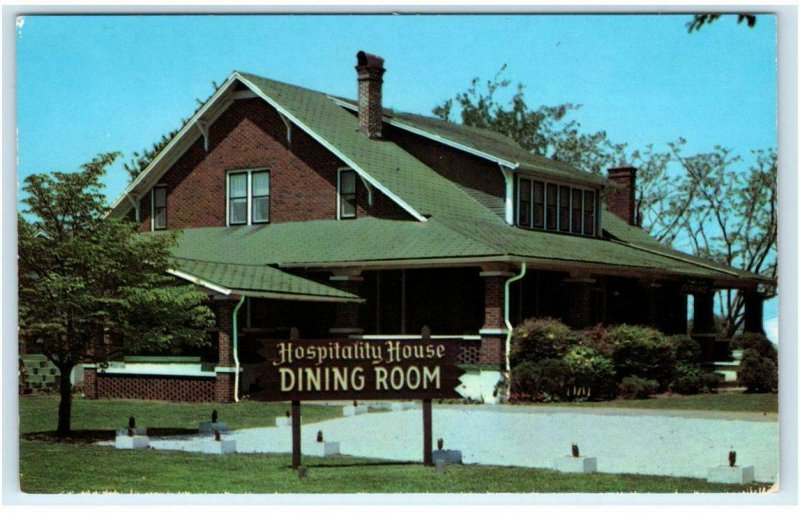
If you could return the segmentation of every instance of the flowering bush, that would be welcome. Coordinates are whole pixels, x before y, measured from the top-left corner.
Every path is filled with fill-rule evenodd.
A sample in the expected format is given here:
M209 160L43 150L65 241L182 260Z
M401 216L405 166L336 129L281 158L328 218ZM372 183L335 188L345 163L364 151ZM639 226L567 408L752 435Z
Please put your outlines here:
M569 327L557 320L549 318L523 320L514 330L510 356L512 367L525 362L537 362L547 359L561 359L576 341L572 335Z
M560 359L545 359L538 362L525 362L513 368L511 372L511 395L518 400L524 400L538 402L560 401L566 398L568 391L572 384L567 365Z
M605 336L611 341L612 348L612 357L617 376L622 378L636 376L656 381L658 386L659 390L665 390L672 380L675 370L675 357L673 347L662 333L657 330L648 327L625 325L620 325L608 329Z

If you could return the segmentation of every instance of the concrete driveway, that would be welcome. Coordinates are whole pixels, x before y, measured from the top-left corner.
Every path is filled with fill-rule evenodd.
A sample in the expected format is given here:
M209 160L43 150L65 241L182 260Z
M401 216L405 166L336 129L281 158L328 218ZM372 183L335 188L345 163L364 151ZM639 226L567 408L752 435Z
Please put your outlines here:
M705 478L708 467L727 463L728 450L736 450L739 465L754 465L756 481L773 483L777 478L779 468L778 423L775 415L715 412L673 412L611 409L591 410L578 408L469 405L433 405L433 438L443 438L445 449L461 449L465 464L484 464L552 468L554 458L569 454L572 442L578 444L582 455L598 457L598 472L646 474ZM326 441L339 441L342 454L399 461L422 461L422 421L421 408L413 410L371 413L303 425L302 442L306 448L315 443L317 432L322 430ZM291 436L289 428L270 427L238 430L225 436L237 440L237 452L291 452ZM151 447L158 449L199 450L199 438L151 440Z

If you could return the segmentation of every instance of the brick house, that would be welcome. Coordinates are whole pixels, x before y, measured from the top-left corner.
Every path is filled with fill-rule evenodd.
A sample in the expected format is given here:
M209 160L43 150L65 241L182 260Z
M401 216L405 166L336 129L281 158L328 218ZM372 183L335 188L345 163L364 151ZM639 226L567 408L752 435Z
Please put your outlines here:
M231 401L239 394L258 393L259 348L270 340L286 338L293 326L306 338L400 339L417 335L427 325L433 335L461 341L461 363L468 367L462 394L487 401L496 401L495 387L505 370L509 327L531 316L559 318L577 330L597 324L644 323L670 334L687 333L687 295L694 295L693 336L702 341L709 359L725 354L725 343L714 340L713 293L721 288L746 290L745 330L760 332L765 278L663 247L637 226L634 200L636 168L610 169L607 177L595 176L564 163L532 155L500 133L382 109L383 59L360 51L357 56L357 100L353 101L235 71L114 203L111 214L136 220L142 232L181 230L172 274L206 289L217 316L214 353L164 371L142 362L85 371L88 397L135 397L195 401Z

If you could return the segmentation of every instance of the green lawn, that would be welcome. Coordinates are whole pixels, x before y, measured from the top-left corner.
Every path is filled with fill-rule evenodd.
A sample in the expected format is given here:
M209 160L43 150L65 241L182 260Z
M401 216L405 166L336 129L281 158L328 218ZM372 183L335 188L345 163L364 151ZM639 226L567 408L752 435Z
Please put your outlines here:
M309 469L309 477L302 482L290 468L290 454L242 454L218 456L172 451L123 451L93 445L24 439L20 441L20 478L22 491L28 493L71 493L112 491L122 493L394 493L518 492L561 493L633 492L644 493L740 492L758 490L757 486L712 485L701 479L605 474L582 475L564 474L542 469L469 465L450 466L442 476L418 463L402 464L342 456L324 459L304 457L303 462ZM214 407L220 412L219 420L228 422L233 429L274 425L274 417L284 414L287 405L252 402L226 405L213 404L180 404L148 401L75 399L73 413L73 429L93 435L85 438L113 438L113 429L126 426L129 415L137 417L137 425L164 430L195 430L198 422L207 420ZM32 432L52 431L55 427L58 398L52 397L20 397L20 427L24 438L29 438ZM303 423L339 416L340 408L303 405Z
M72 421L73 430L107 431L128 426L129 416L135 416L137 426L151 428L190 429L196 431L200 422L209 422L213 409L218 411L220 422L227 422L232 430L255 427L275 426L275 416L283 416L290 407L287 403L270 403L250 401L230 404L202 404L131 400L90 400L75 398L73 402ZM57 413L59 398L55 396L20 397L20 433L54 431L57 424ZM302 409L303 422L314 422L340 416L341 408L303 404Z
M605 474L577 475L538 469L468 465L448 467L446 473L441 475L417 463L401 464L341 456L325 458L304 457L304 463L309 469L308 478L302 482L290 468L291 455L239 454L221 457L194 453L146 450L120 451L108 447L23 441L21 447L21 475L22 491L30 493L116 492L123 493L401 493L512 492L566 493L575 492L738 492L757 489L753 487L713 485L697 479Z
M718 411L740 411L778 413L778 394L774 393L768 394L746 394L733 393L702 394L687 396L669 396L640 400L620 400L593 402L548 403L548 406L572 406L589 407L658 409L663 410L695 410Z

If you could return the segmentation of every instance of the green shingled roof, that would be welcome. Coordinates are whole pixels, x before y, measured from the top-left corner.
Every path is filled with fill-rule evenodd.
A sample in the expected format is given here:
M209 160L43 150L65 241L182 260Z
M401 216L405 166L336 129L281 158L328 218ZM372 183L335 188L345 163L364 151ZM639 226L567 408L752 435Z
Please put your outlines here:
M293 275L270 266L245 264L224 263L217 261L206 261L184 258L176 258L177 271L216 288L227 289L233 294L254 297L277 298L295 300L340 301L361 301L358 296L308 279Z
M472 194L445 178L390 141L369 139L360 132L357 118L326 94L245 73L235 74L308 131L415 216L420 215L424 222L364 218L343 221L325 220L254 226L187 229L181 233L175 254L185 272L227 288L247 292L292 294L354 299L345 292L280 271L276 267L324 267L354 263L420 261L453 261L520 260L572 270L592 266L721 280L763 278L666 248L640 229L631 226L605 210L602 224L609 237L597 238L521 229L507 225L503 218L478 201ZM532 156L503 136L488 131L449 124L422 116L388 113L401 122L454 141L555 176L606 181L568 165Z

